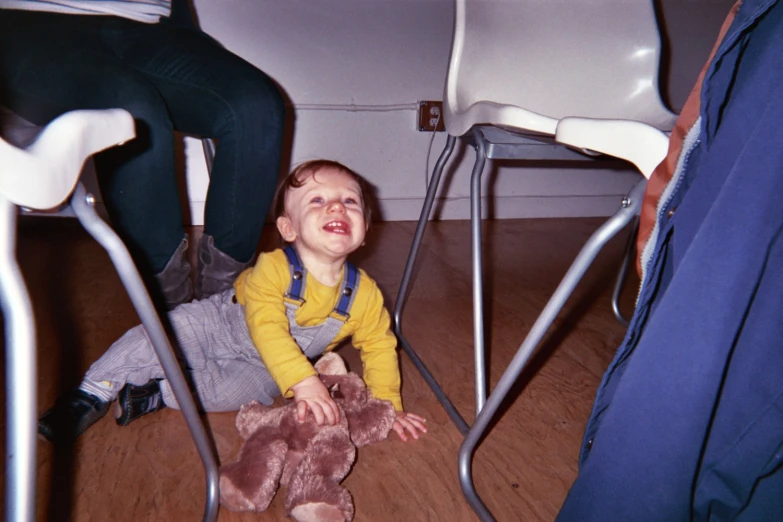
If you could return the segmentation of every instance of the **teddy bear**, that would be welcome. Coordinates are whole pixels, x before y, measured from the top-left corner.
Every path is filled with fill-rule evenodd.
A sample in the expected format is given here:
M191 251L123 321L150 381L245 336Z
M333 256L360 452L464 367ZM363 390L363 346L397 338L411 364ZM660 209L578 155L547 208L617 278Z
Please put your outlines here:
M236 461L221 466L219 484L221 504L229 510L262 512L267 509L280 484L286 487L285 513L299 522L344 522L352 520L354 511L351 495L340 483L346 476L355 460L356 448L387 438L397 416L391 402L373 398L362 379L355 373L347 371L344 361L339 355L329 351L316 362L315 368L340 410L340 421L336 424L318 426L310 413L302 423L296 419L296 404L292 401L281 407L267 407L254 400L242 406L236 418L236 427L244 441Z

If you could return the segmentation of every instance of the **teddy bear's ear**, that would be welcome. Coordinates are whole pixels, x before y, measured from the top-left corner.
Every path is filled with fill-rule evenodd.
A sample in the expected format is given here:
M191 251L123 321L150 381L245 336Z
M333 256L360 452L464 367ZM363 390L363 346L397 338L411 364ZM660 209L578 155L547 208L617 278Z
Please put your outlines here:
M343 359L337 354L333 352L328 352L321 357L315 364L315 368L318 373L324 375L344 375L348 373Z

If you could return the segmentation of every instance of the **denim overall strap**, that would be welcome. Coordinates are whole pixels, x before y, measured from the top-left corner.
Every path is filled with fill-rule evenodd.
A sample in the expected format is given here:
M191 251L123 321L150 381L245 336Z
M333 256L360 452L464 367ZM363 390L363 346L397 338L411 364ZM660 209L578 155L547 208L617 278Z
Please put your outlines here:
M306 280L306 271L296 251L292 245L288 245L284 248L284 252L288 261L291 278L288 290L284 296L287 303L295 304L297 309L304 303L303 295L304 295Z
M311 326L301 326L296 322L295 315L300 306L304 303L303 292L298 295L292 295L292 288L304 288L304 277L300 285L293 279L285 299L286 313L289 323L290 333L308 359L314 359L323 353L338 335L343 325L350 317L350 311L359 285L360 273L353 263L346 262L338 300L333 310L323 323ZM296 271L292 266L292 278Z
M349 312L353 303L358 286L360 274L357 268L351 262L346 262L338 302L330 315L345 322L350 316Z

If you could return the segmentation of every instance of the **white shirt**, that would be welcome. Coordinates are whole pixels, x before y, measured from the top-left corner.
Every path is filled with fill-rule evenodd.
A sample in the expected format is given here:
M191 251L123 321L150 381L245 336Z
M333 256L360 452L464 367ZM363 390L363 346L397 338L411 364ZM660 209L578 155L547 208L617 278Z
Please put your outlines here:
M146 23L157 23L161 17L169 17L171 10L171 0L0 0L0 9L13 9L29 11L38 11L87 15L112 15Z

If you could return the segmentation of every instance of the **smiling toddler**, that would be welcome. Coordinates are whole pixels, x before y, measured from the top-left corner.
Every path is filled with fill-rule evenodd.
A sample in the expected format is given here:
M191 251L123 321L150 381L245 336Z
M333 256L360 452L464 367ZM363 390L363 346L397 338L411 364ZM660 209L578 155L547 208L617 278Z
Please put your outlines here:
M363 244L370 220L364 179L342 164L327 160L317 160L300 164L279 186L276 204L276 225L285 246L260 256L256 264L239 275L231 289L202 300L181 305L169 313L169 320L185 362L185 369L205 411L233 411L253 399L269 405L279 395L295 399L300 420L311 413L319 425L339 422L339 410L317 375L311 362L349 338L360 353L364 379L375 398L391 401L398 413L393 429L403 441L426 432L425 418L403 410L400 392L400 378L395 337L390 329L390 319L375 281L346 258ZM63 397L39 419L38 432L49 441L75 438L107 413L112 402L116 400L115 417L120 426L167 406L178 407L143 325L130 329L91 366L80 386Z

